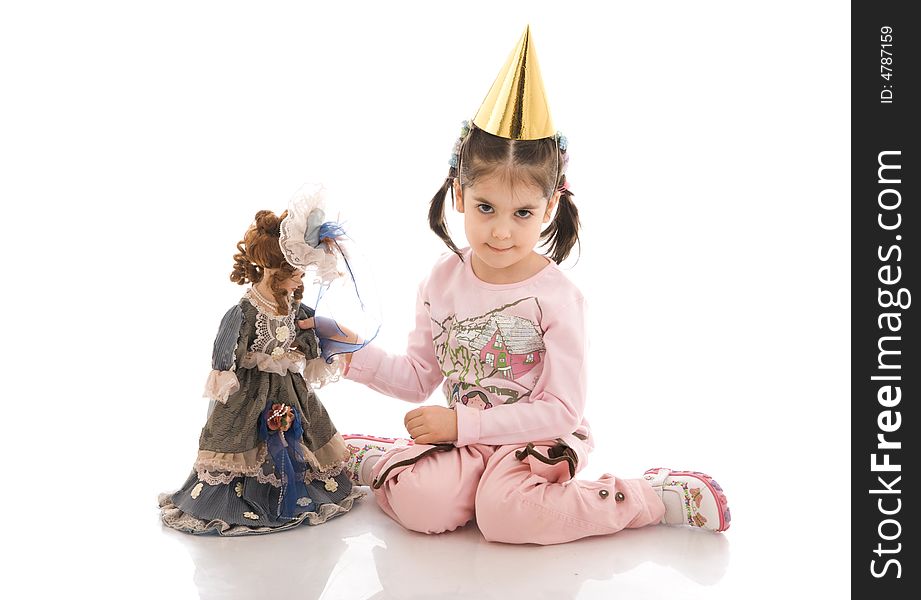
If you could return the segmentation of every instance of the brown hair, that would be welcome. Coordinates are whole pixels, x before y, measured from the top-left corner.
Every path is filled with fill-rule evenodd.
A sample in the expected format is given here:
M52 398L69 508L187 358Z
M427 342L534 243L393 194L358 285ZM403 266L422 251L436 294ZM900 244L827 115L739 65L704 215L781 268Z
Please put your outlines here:
M441 238L448 247L460 257L461 253L451 238L444 217L445 198L449 191L454 202L453 181L458 176L462 186L473 185L478 179L491 175L501 169L507 169L512 175L541 189L548 199L559 189L561 193L555 217L540 236L542 247L549 246L549 256L558 264L565 260L574 246L579 243L579 222L578 211L572 199L573 194L566 187L566 177L562 170L565 158L554 137L535 140L511 140L492 135L471 124L471 130L461 144L458 160L459 168L451 166L447 178L431 200L428 215L430 228Z
M294 276L296 269L284 259L279 243L281 221L287 216L287 210L279 216L268 210L262 210L256 213L254 222L247 230L242 239L237 245L238 253L234 255L234 265L230 280L240 285L260 282L264 276L265 269L275 269L270 284L279 314L287 314L290 310L286 293L279 284ZM303 296L303 285L294 292L294 301L299 303Z

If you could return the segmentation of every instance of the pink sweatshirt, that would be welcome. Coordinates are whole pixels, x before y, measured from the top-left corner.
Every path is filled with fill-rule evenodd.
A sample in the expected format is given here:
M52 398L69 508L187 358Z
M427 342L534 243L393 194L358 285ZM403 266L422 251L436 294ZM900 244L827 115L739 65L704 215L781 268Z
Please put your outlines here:
M452 252L441 257L419 289L415 330L409 335L406 355L390 355L372 344L354 354L346 377L385 394L412 402L423 402L441 382L449 406L457 411L458 439L455 446L475 444L503 445L561 439L578 453L580 468L593 445L589 425L583 416L586 390L586 343L583 296L553 262L525 281L511 284L489 284L478 279L472 271L470 248L465 248L463 263Z

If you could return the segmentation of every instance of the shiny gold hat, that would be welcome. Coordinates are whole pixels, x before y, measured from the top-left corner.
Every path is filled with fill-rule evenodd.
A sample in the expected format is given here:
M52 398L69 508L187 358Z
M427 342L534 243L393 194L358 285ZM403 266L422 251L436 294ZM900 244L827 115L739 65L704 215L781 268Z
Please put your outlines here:
M532 140L552 137L556 134L551 118L536 54L531 39L529 26L527 26L517 45L512 51L473 120L474 124L481 129L496 136L514 140Z

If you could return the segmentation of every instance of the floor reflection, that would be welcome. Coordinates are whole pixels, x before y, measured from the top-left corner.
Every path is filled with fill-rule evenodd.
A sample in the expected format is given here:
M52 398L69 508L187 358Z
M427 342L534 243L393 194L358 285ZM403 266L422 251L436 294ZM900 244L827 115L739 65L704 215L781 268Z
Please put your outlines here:
M684 528L658 527L624 531L612 536L591 538L556 546L510 545L485 542L474 524L448 534L429 536L406 531L384 515L367 496L350 513L319 526L268 535L243 538L194 537L164 528L163 533L178 541L187 550L195 565L194 581L203 600L224 600L271 596L290 598L355 598L381 600L393 598L500 598L506 600L510 593L520 598L575 598L586 580L605 581L649 563L669 568L702 587L720 582L730 561L728 536Z

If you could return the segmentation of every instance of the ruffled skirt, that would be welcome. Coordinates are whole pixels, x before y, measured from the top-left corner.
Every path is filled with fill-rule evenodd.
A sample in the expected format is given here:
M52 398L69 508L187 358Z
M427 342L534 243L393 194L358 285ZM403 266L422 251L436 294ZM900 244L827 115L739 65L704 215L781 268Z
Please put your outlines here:
M278 511L280 488L257 481L255 477L239 477L227 484L210 485L199 480L197 473L193 471L180 490L172 494L161 494L159 500L162 522L169 527L192 534L215 534L229 536L269 533L293 528L303 524L316 525L349 511L354 501L364 494L352 488L346 471L326 481L317 480L305 485L306 493L297 499L298 506L304 511L289 519L280 517Z
M159 496L162 522L168 527L194 534L214 533L226 536L266 533L293 528L304 523L314 525L349 511L354 501L364 494L353 490L352 483L343 468L349 456L348 450L316 395L299 374L266 372L256 368L243 368L236 371L241 387L223 403L216 403L202 432L198 455L191 473L179 491ZM280 409L289 416L283 431L279 431L279 419L271 417Z

